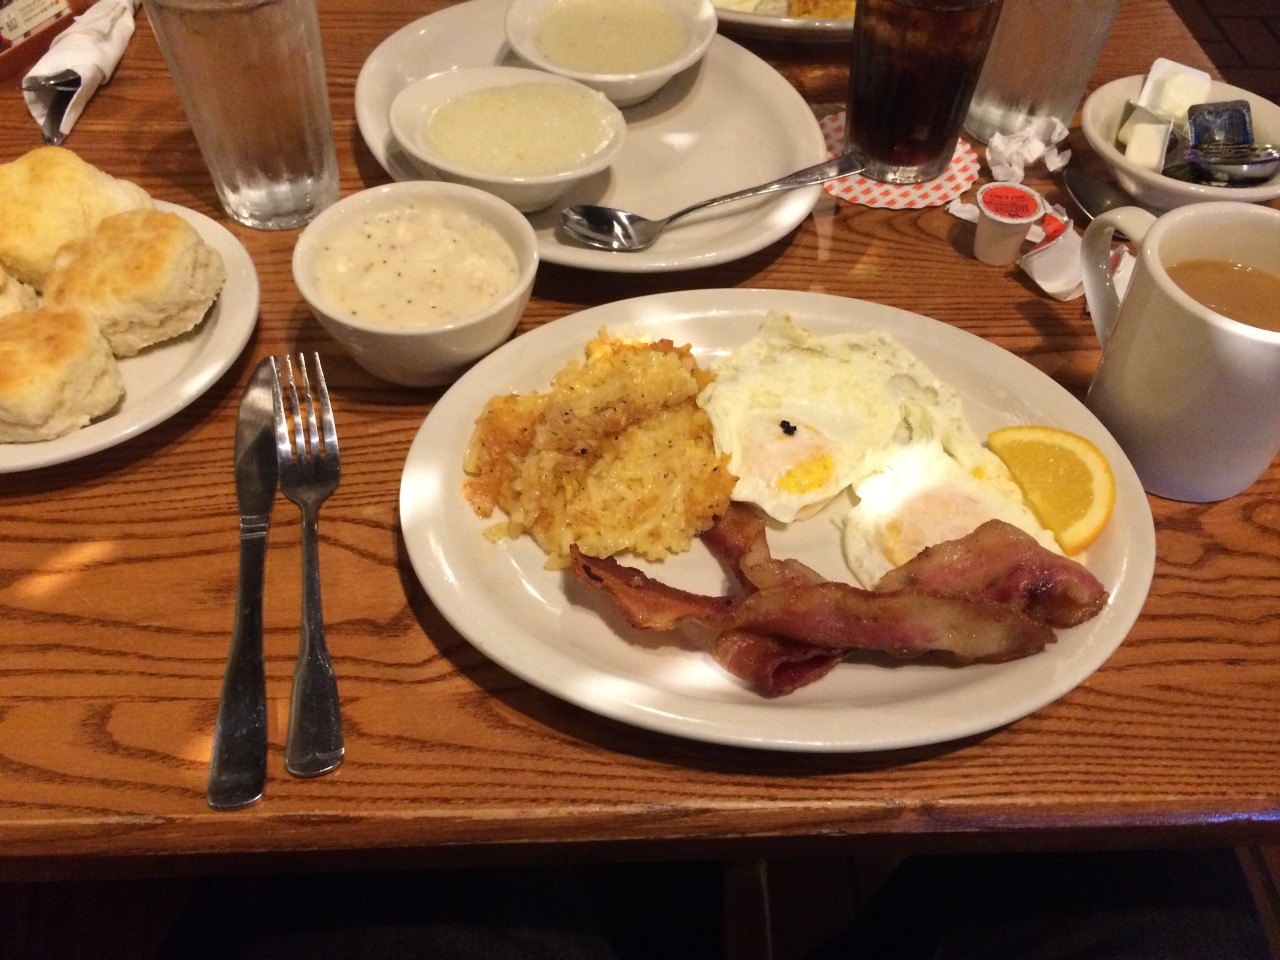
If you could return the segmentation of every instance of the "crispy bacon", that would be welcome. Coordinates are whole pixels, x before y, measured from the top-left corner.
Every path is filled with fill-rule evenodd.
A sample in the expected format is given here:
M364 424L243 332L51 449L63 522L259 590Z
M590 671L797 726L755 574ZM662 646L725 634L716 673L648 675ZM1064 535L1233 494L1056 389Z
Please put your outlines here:
M711 653L716 662L730 674L742 680L763 696L772 698L788 694L821 678L831 671L846 655L844 651L822 649L803 644L795 644L771 636L730 629L718 635L712 642Z
M960 596L990 600L1023 611L1027 616L1053 627L1071 627L1094 617L1107 603L1108 593L1098 580L1080 563L1045 549L1032 537L1013 525L993 519L981 525L971 535L927 548L907 563L886 573L877 586L878 591L915 590L938 596Z
M733 597L714 597L688 592L653 579L636 569L625 566L610 558L595 558L584 556L575 544L570 547L571 568L576 578L585 585L605 592L610 596L626 620L636 628L654 630L670 630L689 620L717 625L726 619L735 601Z
M735 607L727 627L772 636L786 641L842 651L873 650L904 659L931 652L940 654L958 663L1001 662L1038 652L1055 639L1051 629L1011 608L989 601L955 597L940 597L914 591L870 592L846 583L828 582L812 585L772 588L744 597Z
M748 592L769 587L822 582L824 578L798 560L772 558L766 536L766 522L762 513L741 503L731 502L727 511L716 520L712 527L702 534L703 541L717 558L732 571L742 588Z
M1076 624L1096 614L1107 601L1106 590L1081 565L1044 549L1032 538L1012 526L993 520L965 538L936 546L884 578L875 592L827 580L797 561L774 559L769 550L764 519L749 507L734 505L703 537L714 554L731 569L745 593L737 596L706 596L672 587L611 559L588 558L571 547L572 570L579 582L608 594L629 623L644 630L671 630L691 621L710 628L715 636L710 650L717 663L767 698L785 695L825 675L853 651L872 651L902 659L928 654L957 664L1002 662L1034 654L1056 639L1052 627Z

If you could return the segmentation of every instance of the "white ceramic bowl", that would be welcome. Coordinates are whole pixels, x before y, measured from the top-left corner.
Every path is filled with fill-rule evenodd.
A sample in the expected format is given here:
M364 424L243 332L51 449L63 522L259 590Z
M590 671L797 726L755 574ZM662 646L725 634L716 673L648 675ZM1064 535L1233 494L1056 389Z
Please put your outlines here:
M507 340L529 301L538 263L537 238L527 219L511 205L489 193L466 186L436 181L406 181L363 190L327 208L302 231L292 256L292 270L296 286L323 327L369 372L392 383L417 387L450 383L469 365ZM482 310L449 322L424 321L421 325L387 326L358 317L328 301L317 281L317 264L321 250L371 217L406 209L413 205L469 214L492 226L515 254L519 273L514 287Z
M609 167L625 141L626 123L620 112L608 99L571 79L533 69L504 66L459 68L427 76L408 85L393 98L388 123L397 141L425 174L491 192L526 213L546 208L578 182ZM554 84L569 87L589 95L611 133L609 139L590 156L566 161L563 167L547 172L525 175L495 173L459 164L443 156L426 138L426 128L433 112L451 99L484 89L505 87L528 83ZM503 142L518 143L529 127L523 124L507 133Z
M630 106L650 97L673 77L699 62L716 34L717 16L711 0L656 0L679 20L687 36L685 45L672 58L658 66L636 72L590 72L571 68L549 59L535 43L537 27L551 8L562 2L582 3L584 0L513 0L506 15L506 34L508 43L520 58L539 69L571 78L603 93L619 107ZM615 0L594 0L598 3L607 4Z
M1099 88L1086 99L1081 111L1081 126L1087 141L1108 164L1119 186L1145 206L1160 212L1194 202L1225 200L1247 202L1265 202L1280 198L1280 174L1263 184L1235 187L1184 182L1141 167L1126 158L1117 145L1116 137L1125 114L1127 103L1139 97L1144 79L1141 74L1113 81ZM1250 104L1255 142L1280 144L1280 107L1255 94L1225 83L1213 80L1209 102L1243 99Z

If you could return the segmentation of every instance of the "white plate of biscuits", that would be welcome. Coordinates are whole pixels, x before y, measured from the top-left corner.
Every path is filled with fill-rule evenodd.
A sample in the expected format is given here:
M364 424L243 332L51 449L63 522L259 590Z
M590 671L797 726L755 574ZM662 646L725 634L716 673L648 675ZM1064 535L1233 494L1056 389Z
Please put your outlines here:
M0 474L43 468L83 457L124 442L165 421L197 399L221 377L241 353L256 324L259 302L259 282L252 260L242 244L222 226L196 211L157 200L154 208L178 215L198 232L202 240L220 254L227 277L215 301L201 321L187 333L141 349L136 355L121 357L116 361L123 384L123 396L111 409L82 427L52 439L0 443Z

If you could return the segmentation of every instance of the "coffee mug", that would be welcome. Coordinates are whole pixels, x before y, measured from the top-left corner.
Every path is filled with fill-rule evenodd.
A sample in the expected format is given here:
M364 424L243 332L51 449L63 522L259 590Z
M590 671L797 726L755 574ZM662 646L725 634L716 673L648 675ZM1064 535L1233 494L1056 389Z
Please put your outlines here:
M1119 442L1148 492L1178 501L1205 502L1224 500L1249 488L1280 453L1280 301L1280 210L1237 202L1212 202L1182 206L1157 217L1137 207L1123 207L1098 216L1086 229L1082 244L1081 265L1087 302L1103 353L1085 402ZM1111 239L1119 229L1137 245L1137 263L1122 303L1111 273Z

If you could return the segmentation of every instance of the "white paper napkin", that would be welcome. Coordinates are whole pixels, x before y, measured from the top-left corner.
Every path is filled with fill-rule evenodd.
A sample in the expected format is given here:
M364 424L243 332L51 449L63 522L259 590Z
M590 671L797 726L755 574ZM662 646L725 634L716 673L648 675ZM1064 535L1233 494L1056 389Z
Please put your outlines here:
M46 53L28 73L27 77L48 77L67 69L75 70L82 78L81 86L69 104L61 123L62 134L68 134L99 86L108 81L116 68L134 31L135 23L134 16L139 0L98 0L85 13L75 18L73 24L55 38ZM23 90L29 111L38 124L43 125L54 90Z
M1057 146L1068 134L1067 127L1055 119L1047 133L1041 123L1034 123L1023 129L1007 135L999 133L993 134L987 146L987 161L994 180L1020 183L1024 177L1026 168L1042 159L1048 172L1054 172L1065 166L1071 155L1070 150L1059 150Z

